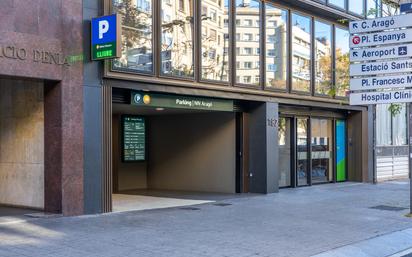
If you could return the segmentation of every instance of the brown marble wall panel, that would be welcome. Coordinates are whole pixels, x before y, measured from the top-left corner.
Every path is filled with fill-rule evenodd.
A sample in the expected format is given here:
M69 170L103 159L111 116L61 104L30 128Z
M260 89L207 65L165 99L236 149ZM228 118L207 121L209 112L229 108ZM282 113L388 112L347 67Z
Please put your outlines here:
M83 213L83 76L83 62L76 62L69 65L59 65L48 60L38 61L38 54L43 52L58 54L63 58L73 56L82 56L83 52L82 45L82 31L83 27L82 0L0 0L0 72L0 76L4 75L8 76L41 79L46 81L45 98L45 209L54 212L61 212L66 215L75 215ZM10 55L10 47L14 47L26 52L26 56L22 58ZM6 48L6 54L2 51Z

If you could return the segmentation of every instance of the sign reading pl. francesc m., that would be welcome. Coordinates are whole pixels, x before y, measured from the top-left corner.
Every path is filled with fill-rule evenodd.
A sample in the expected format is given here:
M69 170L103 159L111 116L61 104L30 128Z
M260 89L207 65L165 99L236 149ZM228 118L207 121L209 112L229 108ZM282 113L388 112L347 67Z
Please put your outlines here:
M216 98L198 97L167 94L153 93L137 91L133 91L131 94L131 104L134 105L151 107L170 108L187 109L200 110L221 111L225 111L232 112L234 109L234 105L233 100L229 100Z
M121 57L121 20L120 15L116 14L112 14L114 15L105 16L97 18L93 18L91 22L91 42L92 60L101 60L106 59L117 58Z

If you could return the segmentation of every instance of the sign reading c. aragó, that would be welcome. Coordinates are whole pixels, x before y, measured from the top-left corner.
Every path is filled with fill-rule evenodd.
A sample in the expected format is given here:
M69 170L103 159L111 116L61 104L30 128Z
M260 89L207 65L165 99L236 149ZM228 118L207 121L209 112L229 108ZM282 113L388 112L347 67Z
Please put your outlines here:
M362 33L380 31L399 28L411 26L412 14L405 14L407 15L402 15L386 17L382 18L367 20L356 21L350 22L349 29L351 33Z
M350 93L350 105L361 105L378 104L401 103L408 102L412 102L412 89L407 89L403 90L383 91L374 92L370 92Z

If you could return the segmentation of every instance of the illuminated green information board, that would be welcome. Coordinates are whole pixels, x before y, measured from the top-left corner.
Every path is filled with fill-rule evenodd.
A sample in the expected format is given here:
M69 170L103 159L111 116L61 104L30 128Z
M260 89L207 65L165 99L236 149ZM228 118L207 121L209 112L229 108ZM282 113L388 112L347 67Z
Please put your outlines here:
M124 162L144 161L146 158L146 128L145 119L141 117L131 116L122 116L122 158Z

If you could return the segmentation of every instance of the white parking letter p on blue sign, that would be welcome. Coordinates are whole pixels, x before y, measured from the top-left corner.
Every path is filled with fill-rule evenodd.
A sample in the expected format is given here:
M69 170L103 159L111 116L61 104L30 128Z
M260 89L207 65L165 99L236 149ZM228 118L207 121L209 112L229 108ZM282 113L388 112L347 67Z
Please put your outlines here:
M99 28L98 26L99 34L99 39L103 39L104 34L108 32L110 27L109 22L106 20L103 20L99 21Z

